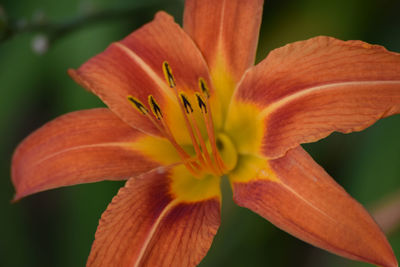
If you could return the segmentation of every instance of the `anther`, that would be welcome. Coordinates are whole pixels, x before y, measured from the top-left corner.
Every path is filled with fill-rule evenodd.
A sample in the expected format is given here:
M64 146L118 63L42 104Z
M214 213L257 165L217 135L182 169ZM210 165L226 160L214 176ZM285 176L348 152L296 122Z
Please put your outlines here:
M209 95L209 90L204 79L203 78L199 78L199 86L203 94L208 98L209 98L210 94Z
M144 115L146 115L148 113L148 109L137 99L132 96L128 96L127 98L130 103L131 103L134 108L135 108Z
M148 100L152 111L156 118L159 120L163 117L160 106L158 104L155 100L153 96L151 95L149 95Z
M176 85L174 77L172 74L172 71L167 61L164 61L163 64L163 70L165 77L166 80L171 88L174 88Z
M203 113L207 113L207 109L206 105L201 96L197 93L196 92L196 96L198 103L198 105L201 110Z
M179 95L180 95L183 105L186 111L186 113L193 113L193 109L187 97L184 93L180 93Z

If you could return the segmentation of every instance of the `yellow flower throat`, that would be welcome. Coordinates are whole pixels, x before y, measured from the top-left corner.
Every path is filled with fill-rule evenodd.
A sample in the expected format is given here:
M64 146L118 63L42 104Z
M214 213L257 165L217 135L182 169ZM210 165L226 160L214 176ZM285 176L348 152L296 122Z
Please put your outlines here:
M219 176L224 175L235 167L237 160L237 153L235 148L229 137L223 133L215 134L215 132L209 100L210 96L208 86L203 78L199 78L199 91L194 93L193 97L197 102L197 107L193 106L187 95L182 91L178 91L175 80L168 62L164 61L162 65L163 70L167 84L173 89L175 95L185 122L186 128L190 137L194 152L193 156L183 149L174 136L169 126L163 116L163 113L160 106L152 95L148 95L148 105L151 111L138 99L132 96L128 96L127 98L134 108L147 118L172 145L174 147L186 168L197 178L201 178L208 174ZM202 121L206 130L206 138L203 138L199 125L194 116L195 109L201 112Z

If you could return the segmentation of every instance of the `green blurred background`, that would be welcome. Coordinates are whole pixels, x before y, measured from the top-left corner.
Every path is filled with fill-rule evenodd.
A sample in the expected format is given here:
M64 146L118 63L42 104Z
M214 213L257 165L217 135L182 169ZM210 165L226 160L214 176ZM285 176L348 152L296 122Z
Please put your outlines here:
M32 131L57 116L75 110L104 106L97 98L81 88L68 77L66 70L71 67L77 67L91 57L105 49L110 42L120 39L141 25L151 20L156 11L162 9L174 15L177 21L181 21L184 1L138 0L131 1L117 0L46 0L24 1L0 0L0 36L4 33L5 19L22 27L27 23L68 22L77 17L104 10L97 19L85 21L75 30L60 36L36 32L20 33L0 43L0 173L0 266L84 266L100 216L123 182L103 182L53 190L28 197L15 204L10 203L14 193L10 178L10 159L14 149L20 141ZM358 39L382 45L393 51L400 52L400 0L341 0L331 1L309 0L271 1L265 4L257 60L264 58L270 50L290 42L306 39L318 35L328 35L343 39ZM400 194L400 116L395 116L380 121L365 131L348 135L334 134L322 141L304 146L324 168L353 196L369 209L390 195ZM200 266L371 266L343 259L306 244L281 231L254 213L234 205L227 189L222 214L222 225L209 252ZM388 236L396 255L400 259L400 227L396 227ZM32 44L40 45L44 39L60 37L51 42L48 51L42 54L32 49Z

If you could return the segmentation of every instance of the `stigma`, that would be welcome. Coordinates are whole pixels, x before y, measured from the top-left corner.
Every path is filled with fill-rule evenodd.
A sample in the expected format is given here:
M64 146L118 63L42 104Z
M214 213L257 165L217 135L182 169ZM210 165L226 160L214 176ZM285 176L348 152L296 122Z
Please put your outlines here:
M130 95L126 97L136 111L147 118L159 131L163 137L167 139L175 149L185 166L195 177L200 178L207 174L218 176L224 175L228 170L222 158L217 146L217 142L216 137L209 100L210 94L207 84L203 78L199 76L198 83L198 88L193 92L189 93L179 89L171 68L168 62L164 60L162 68L167 85L173 90L180 112L183 116L185 127L190 138L194 153L190 153L183 148L176 139L170 127L164 117L163 111L153 95L149 95L147 101L147 106L135 97ZM200 112L201 121L196 120L195 115ZM201 129L205 129L206 134L202 133Z

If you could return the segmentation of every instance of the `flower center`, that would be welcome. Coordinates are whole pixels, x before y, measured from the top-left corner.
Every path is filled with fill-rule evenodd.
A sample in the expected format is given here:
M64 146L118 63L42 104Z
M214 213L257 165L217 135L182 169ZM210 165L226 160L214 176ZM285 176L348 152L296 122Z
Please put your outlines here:
M144 105L140 100L132 96L128 96L127 98L134 108L149 120L172 145L178 153L183 163L190 172L196 177L200 178L207 174L212 174L220 177L235 166L237 161L236 150L228 137L224 134L218 134L216 139L215 133L209 101L209 92L208 87L204 79L200 77L198 90L189 98L185 92L178 90L172 71L167 61L164 61L162 66L166 81L169 87L173 89L176 98L186 126L192 145L194 152L193 156L183 149L174 136L168 124L164 118L162 110L156 99L151 95L148 96L148 106ZM200 122L195 118L194 112L200 112L202 118ZM206 133L203 137L200 126L205 126ZM193 103L190 99L195 99L197 103Z

